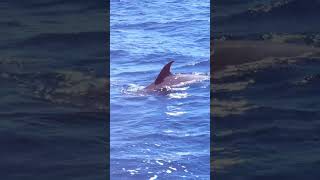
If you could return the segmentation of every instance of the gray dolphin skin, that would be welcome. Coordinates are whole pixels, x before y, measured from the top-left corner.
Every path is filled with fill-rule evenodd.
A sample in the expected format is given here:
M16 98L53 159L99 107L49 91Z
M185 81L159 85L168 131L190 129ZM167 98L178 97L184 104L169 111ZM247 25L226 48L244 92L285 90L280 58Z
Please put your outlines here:
M174 61L171 61L165 65L162 69L154 82L145 88L145 90L150 91L167 91L173 88L183 87L183 86L194 83L209 79L209 76L205 75L187 74L172 74L170 70L172 65Z
M213 65L211 70L216 71L223 70L226 66L233 65L238 65L246 63L251 62L262 60L265 58L272 57L278 58L285 57L295 57L303 55L309 53L314 54L320 52L319 48L303 45L299 45L284 43L266 41L232 40L227 40L223 41L219 40L214 40L212 45L213 49L211 56L211 58Z

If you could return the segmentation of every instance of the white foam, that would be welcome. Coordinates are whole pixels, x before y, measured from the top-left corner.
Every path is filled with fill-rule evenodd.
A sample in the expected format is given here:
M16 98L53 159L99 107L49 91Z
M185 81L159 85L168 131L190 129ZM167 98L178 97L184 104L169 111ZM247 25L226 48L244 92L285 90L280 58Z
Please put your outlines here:
M163 163L157 160L156 163L158 163L160 165L165 165Z
M176 112L166 112L167 115L172 116L180 116L184 114L186 114L186 112L180 111L182 112L178 111L174 111Z
M157 177L159 176L155 175L154 176L149 179L149 180L153 180L157 179Z
M189 96L188 93L171 93L170 95L169 93L169 98L174 99L180 99L187 98Z

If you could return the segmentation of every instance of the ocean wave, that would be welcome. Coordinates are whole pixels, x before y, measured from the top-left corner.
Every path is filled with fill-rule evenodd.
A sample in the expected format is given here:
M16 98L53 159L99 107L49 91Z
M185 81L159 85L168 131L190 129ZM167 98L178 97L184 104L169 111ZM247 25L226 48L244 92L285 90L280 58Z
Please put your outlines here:
M114 56L118 57L129 56L130 52L125 50L118 50L110 49L110 56Z
M199 139L204 138L204 139L209 137L209 135L207 132L199 133L193 133L177 131L178 132L168 133L164 133L166 134L160 133L149 133L144 135L140 135L136 136L136 138L141 139L148 140L161 139L162 141L165 140L175 141L179 141L184 140L184 142L192 142L195 140ZM176 123L179 124L181 123ZM129 137L128 140L130 139Z
M218 18L216 21L218 25L216 27L223 26L221 29L237 31L241 30L249 32L301 32L314 31L320 28L319 24L315 22L317 22L317 18L320 14L318 10L320 7L319 1L315 0L302 1L300 0L285 0L281 1L273 1L269 4L264 3L248 9L247 11L236 14L233 14L229 16Z
M195 24L203 24L203 21L206 21L207 23L207 20L183 20L185 21L173 21L155 22L145 22L139 23L123 24L119 23L111 25L111 28L116 29L135 29L154 30L159 30L164 29L162 30L170 31L175 30L180 27L185 27L186 25Z
M15 21L14 20L10 21L1 21L0 24L2 27L13 28L20 28L27 27L27 25L19 21Z
M182 66L183 67L188 67L192 66L199 67L209 67L210 65L210 61L208 60L203 60L201 61L191 62L186 65Z
M320 74L313 74L311 75L307 75L305 76L300 80L296 82L295 83L295 84L304 86L306 85L310 85L315 84L313 85L318 85L320 81Z
M214 117L222 117L234 115L239 115L243 114L248 111L259 107L253 104L252 104L245 100L225 100L213 99L212 102L213 100L211 107L211 115Z
M93 8L94 7L98 9L105 9L105 3L98 0L87 1L85 0L70 0L66 1L62 0L42 0L41 2L36 0L32 0L28 1L28 3L25 2L20 0L13 0L8 3L16 6L21 7L28 9L34 9L47 8L51 8L63 5L65 6L66 5L80 6Z
M69 105L77 107L81 109L85 109L89 111L104 111L107 107L107 80L103 78L95 77L81 72L73 71L58 71L60 72L44 73L46 74L40 73L35 74L33 73L25 73L21 74L11 73L2 73L1 78L13 80L15 82L19 83L25 87L29 91L25 95L30 97L49 102L55 104L60 104Z
M224 78L233 77L237 76L238 77L245 75L245 74L256 73L263 70L273 68L286 68L294 64L310 61L311 60L320 58L319 54L310 53L306 53L304 54L298 55L295 57L270 57L264 58L260 60L257 60L253 62L244 63L239 65L231 65L227 66L224 70L216 72L213 77L217 80Z
M224 133L215 137L216 141L222 141L226 142L231 141L235 142L236 140L240 141L244 139L251 140L252 142L256 142L263 141L266 143L280 144L281 143L294 143L303 141L314 140L314 136L315 130L303 127L302 128L288 127L280 127L280 125L266 125L264 126L245 129L241 129L227 133ZM307 134L311 135L308 138ZM318 141L318 139L315 140ZM305 132L308 131L310 132Z
M318 83L320 78L315 67L319 58L308 58L308 56L292 58L268 58L262 61L258 61L253 63L243 64L239 66L231 66L222 71L215 74L212 87L211 88L213 105L212 107L213 117L224 117L234 115L243 115L254 114L255 111L263 106L275 108L271 111L276 111L276 109L287 110L294 114L298 114L305 111L308 112L315 112L318 107L316 103L307 100L311 98L316 101L317 93L319 87ZM286 92L282 90L286 88Z
M213 93L224 92L238 91L246 89L248 86L249 85L255 83L255 82L252 78L251 80L243 81L241 81L230 83L215 84L211 87L213 87L212 90Z
M96 31L98 32L90 32L68 33L58 33L40 34L33 37L31 37L20 42L15 45L20 46L24 46L31 47L29 46L46 47L50 47L50 46L63 48L68 47L68 49L71 47L88 46L92 43L104 44L107 41L101 38L102 37L106 37L107 39L107 33L105 32L100 32Z

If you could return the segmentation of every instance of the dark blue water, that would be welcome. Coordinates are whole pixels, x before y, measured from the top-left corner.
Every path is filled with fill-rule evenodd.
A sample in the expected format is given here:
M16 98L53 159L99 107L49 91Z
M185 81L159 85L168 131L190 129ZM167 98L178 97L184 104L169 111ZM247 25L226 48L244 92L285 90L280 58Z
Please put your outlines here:
M212 143L214 163L213 169L216 179L235 179L239 180L272 179L319 179L319 159L320 148L319 121L320 117L319 108L320 100L319 95L320 85L319 87L320 57L318 53L296 57L273 58L261 59L253 63L248 63L238 66L231 66L219 72L214 73L213 95L212 107L214 127ZM215 38L245 40L273 41L281 43L289 43L310 46L319 47L319 32L318 23L314 23L319 12L320 2L315 0L306 1L293 0L289 1L265 1L249 3L245 1L232 4L228 1L220 2L216 8L219 16L216 20Z
M111 90L111 168L111 179L209 179L210 167L210 138L209 80L179 88L167 95L142 94L138 91L153 82L161 69L171 58L175 61L172 67L173 73L193 73L209 75L210 57L209 1L196 1L192 0L182 1L136 1L122 1L111 0L111 24L110 28L111 38L110 48L111 52L111 76L110 80Z
M108 144L106 134L108 120L105 112L107 99L106 94L106 79L107 61L105 48L106 42L105 3L100 1L79 1L33 0L29 1L14 0L0 2L0 23L1 27L0 56L0 126L1 142L0 157L0 169L1 179L40 179L107 179L107 161L106 148Z

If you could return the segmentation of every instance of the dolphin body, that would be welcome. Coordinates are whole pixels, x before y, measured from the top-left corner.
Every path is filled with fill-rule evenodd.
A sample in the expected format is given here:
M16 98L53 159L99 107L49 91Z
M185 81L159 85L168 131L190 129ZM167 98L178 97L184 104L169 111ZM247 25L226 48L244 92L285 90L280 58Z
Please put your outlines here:
M233 65L238 65L251 62L262 60L269 57L280 58L284 57L292 58L300 56L307 54L313 54L311 55L319 54L320 52L319 48L303 45L299 45L284 43L265 41L241 40L228 40L224 41L218 40L214 40L212 45L211 53L212 69L213 72L222 70L228 66Z
M225 40L227 41L214 40L214 45L212 44L211 54L212 66L211 71L215 72L220 71L231 65L240 65L246 63L253 62L265 59L270 57L279 58L292 58L301 56L307 54L320 55L320 50L319 48L303 45L299 45L284 43L265 41L241 40ZM188 74L172 74L170 71L171 66L174 61L171 61L163 67L155 81L143 90L150 91L166 91L171 89L169 88L180 87L185 86L185 85L205 80L209 78L209 76L202 75Z
M165 65L160 72L155 81L145 88L144 90L149 91L168 91L172 88L176 88L185 86L186 85L198 82L209 79L209 76L204 75L188 74L175 74L171 73L170 68L171 70L171 66L174 61L171 61Z

